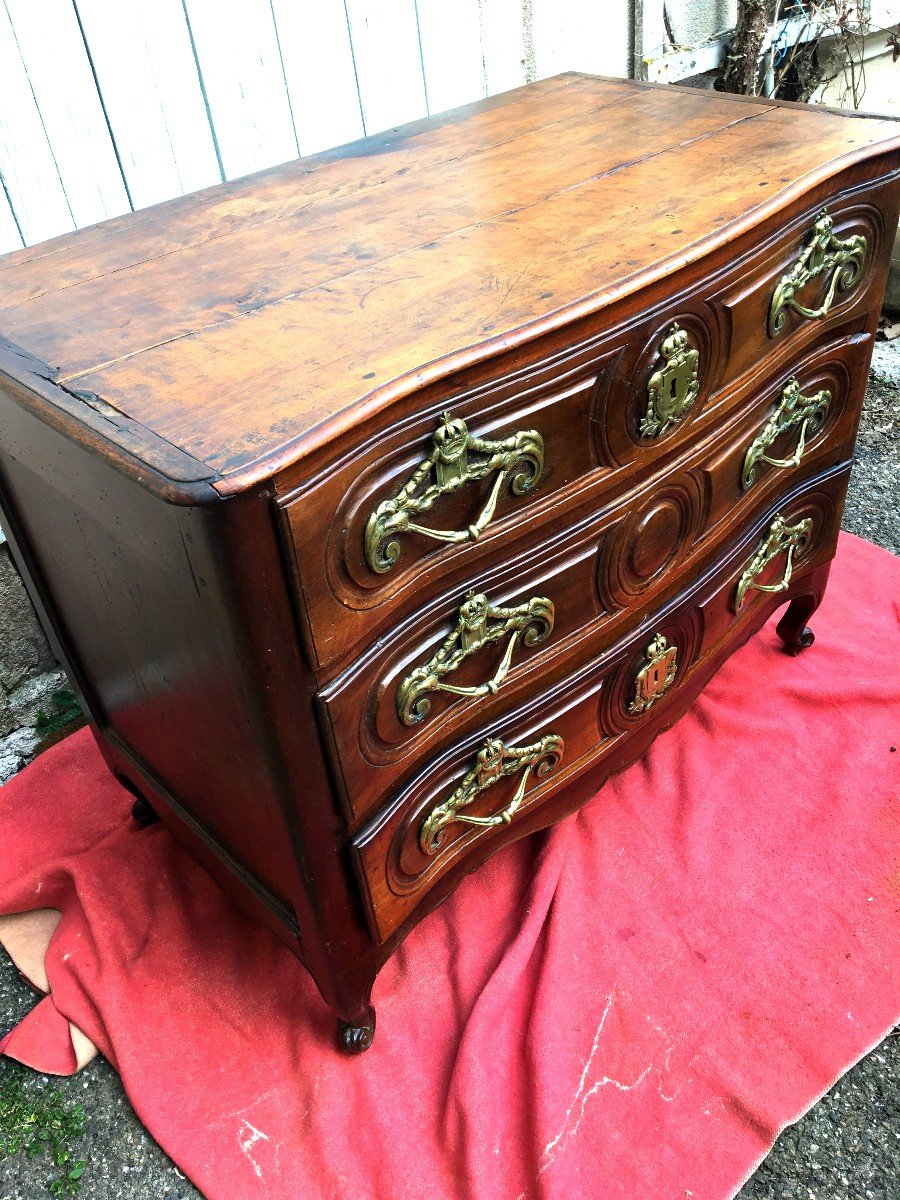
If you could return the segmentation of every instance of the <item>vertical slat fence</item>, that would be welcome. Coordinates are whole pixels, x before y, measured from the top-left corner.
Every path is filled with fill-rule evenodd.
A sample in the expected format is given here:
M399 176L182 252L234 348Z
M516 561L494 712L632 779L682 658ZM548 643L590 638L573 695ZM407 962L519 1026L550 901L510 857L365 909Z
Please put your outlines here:
M182 0L77 0L77 9L118 154L120 165L135 209L222 181L222 177Z
M347 17L343 2L304 4L291 0L272 0L286 80L300 152L306 154L358 139L365 134Z
M570 68L625 75L628 69L630 0L400 0L0 0L0 253L302 155L346 142Z
M481 0L481 36L485 75L486 93L492 95L517 87L527 80L528 73L527 39L528 25L522 18L523 7L520 0Z
M278 38L269 0L246 0L226 6L219 0L184 0L186 9L226 179L231 179L298 156L299 151L284 74Z
M23 246L24 242L9 201L5 189L0 188L0 254L4 254Z
M416 0L424 77L426 82L428 103L431 112L439 112L471 102L487 94L481 34L480 8L478 0L455 0L451 5L442 0Z
M364 120L367 133L375 133L424 115L428 112L415 0L345 0Z
M7 8L4 3L0 8L0 153L0 169L6 194L15 213L25 242L31 244L75 228L75 222L22 56Z
M127 211L131 207L76 13L71 0L5 0L37 109L64 189L72 220L78 228Z

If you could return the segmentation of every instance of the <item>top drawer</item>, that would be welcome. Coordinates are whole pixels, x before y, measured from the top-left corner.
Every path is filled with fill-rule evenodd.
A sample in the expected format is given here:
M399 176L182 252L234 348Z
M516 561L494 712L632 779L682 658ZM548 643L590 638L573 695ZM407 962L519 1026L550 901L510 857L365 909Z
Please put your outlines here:
M280 498L289 546L303 599L308 651L314 667L327 668L349 657L394 619L449 586L457 586L488 554L502 554L518 538L546 535L565 523L565 514L589 495L601 506L625 486L682 454L739 408L743 395L838 322L852 330L868 326L879 303L889 247L876 192L863 201L834 201L828 218L814 210L773 232L735 265L735 259L675 297L662 286L639 317L592 332L585 321L567 332L563 343L534 362L515 354L397 402L391 427L366 434L340 461Z

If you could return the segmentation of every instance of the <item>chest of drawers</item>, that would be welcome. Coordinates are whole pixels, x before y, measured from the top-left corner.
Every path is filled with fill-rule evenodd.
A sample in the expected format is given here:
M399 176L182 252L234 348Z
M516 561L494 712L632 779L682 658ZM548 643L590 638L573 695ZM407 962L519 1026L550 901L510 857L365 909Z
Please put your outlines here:
M81 697L109 767L135 795L138 819L158 816L245 906L292 947L335 1012L344 1049L365 1049L375 1030L370 994L379 969L413 925L500 846L568 815L677 720L725 658L786 602L778 630L790 654L812 643L807 622L822 596L836 540L872 343L900 205L900 135L891 123L759 101L570 74L15 253L0 263L0 498L5 528L43 619Z

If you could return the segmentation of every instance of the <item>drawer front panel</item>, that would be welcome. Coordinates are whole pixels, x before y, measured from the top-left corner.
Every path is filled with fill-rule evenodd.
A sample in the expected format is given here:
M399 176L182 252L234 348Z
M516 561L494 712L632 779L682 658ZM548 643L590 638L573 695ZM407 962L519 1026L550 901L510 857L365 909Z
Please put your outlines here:
M829 205L827 217L821 213L808 215L771 239L770 244L759 249L749 263L746 275L711 296L710 301L732 331L726 383L771 358L795 352L797 344L802 344L858 313L879 309L890 248L882 210L871 203L847 203L839 201Z
M809 484L753 525L691 592L650 615L640 628L537 697L434 758L352 842L373 935L384 942L401 926L439 881L457 878L518 834L558 818L550 803L554 794L588 768L614 753L627 738L646 739L675 721L692 694L691 682L732 640L735 644L769 593L749 586L738 601L738 588L779 518L786 528L799 528L790 564L796 578L829 557L834 549L849 468L841 467ZM774 553L753 576L751 583L772 589L787 574L787 552Z
M363 819L407 773L411 757L430 753L550 682L564 669L621 635L624 628L695 574L744 521L802 480L845 458L854 432L870 340L860 335L819 351L796 368L796 389L786 371L773 380L724 439L712 438L682 469L660 475L607 510L586 509L564 532L468 580L466 591L447 594L399 625L372 651L323 690L319 698L322 721L349 821ZM791 409L782 398L786 391L808 401ZM745 463L753 446L752 483Z
M834 297L821 317L803 317L792 307L783 308L780 332L768 332L773 299L799 265L809 272L814 258L803 259L816 228L815 209L771 232L762 245L736 252L728 265L675 297L663 287L647 294L642 314L578 322L552 345L506 355L397 403L390 428L360 432L358 444L344 459L280 499L285 538L302 601L307 646L312 666L324 670L348 662L359 648L429 598L477 573L483 560L507 554L515 542L552 532L563 516L590 497L599 506L727 424L768 377L838 328L868 330L880 303L889 249L879 202L889 194L874 189L864 203L848 196L831 201L832 234L841 246L865 246L864 252L842 266L859 270L852 283L838 271ZM798 305L822 308L834 276L824 269L795 290Z

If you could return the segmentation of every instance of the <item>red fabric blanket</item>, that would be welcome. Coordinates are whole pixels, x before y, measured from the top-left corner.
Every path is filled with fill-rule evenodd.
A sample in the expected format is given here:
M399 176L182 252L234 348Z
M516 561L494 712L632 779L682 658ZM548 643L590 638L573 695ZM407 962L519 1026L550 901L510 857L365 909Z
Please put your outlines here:
M282 946L243 916L160 826L140 830L129 818L129 797L110 779L86 731L52 749L0 792L0 913L52 907L63 913L45 961L52 994L5 1042L6 1052L51 1072L75 1069L68 1017L109 1056L149 1131L209 1198L504 1199L601 1197L605 1200L720 1200L733 1194L779 1133L887 1031L900 1015L900 805L898 801L900 674L900 560L844 535L811 649L794 660L782 654L771 625L734 656L681 723L574 817L495 856L411 935L375 985L380 1026L372 1050L353 1061L333 1049L333 1024L305 973Z

